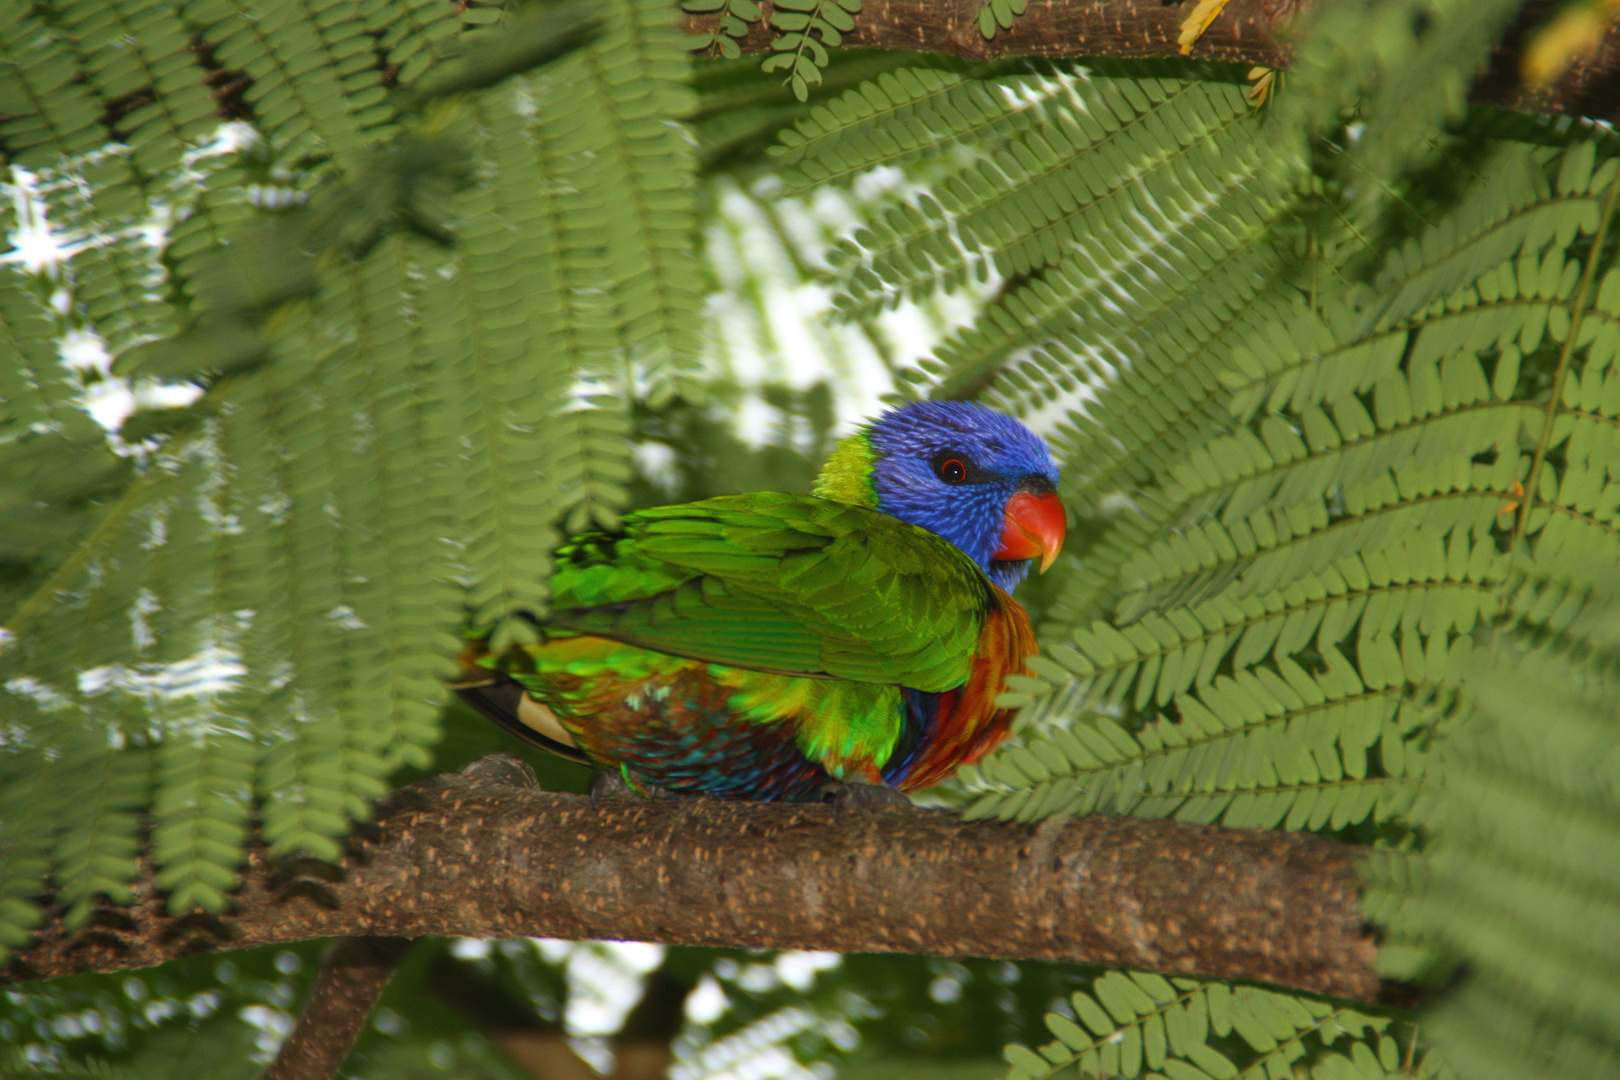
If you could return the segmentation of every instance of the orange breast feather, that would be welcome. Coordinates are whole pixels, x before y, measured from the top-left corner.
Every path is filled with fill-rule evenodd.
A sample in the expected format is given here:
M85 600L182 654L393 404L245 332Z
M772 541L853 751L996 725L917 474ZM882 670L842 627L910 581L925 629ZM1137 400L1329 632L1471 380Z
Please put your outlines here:
M1027 613L1007 592L992 584L991 602L967 682L956 689L939 695L937 720L928 747L900 784L903 791L917 790L942 781L960 767L978 760L1006 738L1015 709L996 708L995 700L1005 689L1008 675L1028 673L1026 659L1039 651Z

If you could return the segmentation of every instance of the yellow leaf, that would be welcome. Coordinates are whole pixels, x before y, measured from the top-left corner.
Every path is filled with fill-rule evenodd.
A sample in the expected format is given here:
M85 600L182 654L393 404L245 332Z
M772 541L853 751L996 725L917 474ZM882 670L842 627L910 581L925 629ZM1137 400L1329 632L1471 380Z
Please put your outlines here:
M1521 481L1515 480L1509 486L1508 493L1511 497L1505 501L1498 511L1498 515L1506 515L1511 513L1519 507L1519 501L1524 495L1524 489Z
M1544 86L1558 79L1571 63L1590 58L1602 43L1609 23L1620 13L1620 0L1598 0L1595 4L1570 6L1539 32L1526 49L1521 60L1521 72L1526 82L1533 86Z
M1276 88L1278 71L1273 68L1257 66L1251 68L1247 75L1248 80L1253 84L1246 92L1246 97L1254 108L1261 108L1266 104Z
M1199 0L1194 9L1181 24L1181 31L1178 39L1182 56L1189 55L1195 42L1203 35L1227 4L1228 0Z

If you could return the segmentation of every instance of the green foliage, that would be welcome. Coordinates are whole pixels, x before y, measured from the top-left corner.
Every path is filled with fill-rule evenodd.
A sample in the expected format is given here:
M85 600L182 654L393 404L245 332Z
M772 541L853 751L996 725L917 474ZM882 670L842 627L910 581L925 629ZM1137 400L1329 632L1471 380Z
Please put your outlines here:
M1382 962L1391 972L1410 976L1432 965L1467 965L1466 981L1429 1020L1436 1040L1463 1075L1575 1077L1608 1074L1620 1063L1620 989L1614 931L1620 912L1615 900L1618 778L1614 750L1620 677L1613 565L1584 565L1598 582L1590 588L1549 587L1532 572L1517 580L1524 618L1516 630L1476 657L1469 673L1469 722L1444 746L1440 761L1448 781L1423 806L1423 821L1435 838L1419 856L1390 856L1374 865L1371 909L1393 938Z
M765 1046L850 1076L991 1076L1003 1042L1013 1076L1598 1076L1616 1071L1614 714L1620 658L1612 569L1620 559L1620 276L1614 226L1620 147L1608 129L1465 116L1464 93L1517 4L1416 0L1317 5L1304 24L1296 74L1266 115L1248 107L1240 71L1192 63L970 65L831 55L860 9L854 0L776 4L765 77L733 64L710 73L699 114L685 48L731 55L762 13L750 0L685 0L719 21L704 42L683 41L663 0L524 11L423 0L312 0L249 13L231 0L17 3L0 13L0 143L12 168L15 252L0 270L0 950L24 946L47 894L75 925L129 894L143 840L175 913L225 907L255 821L275 854L337 855L341 836L393 779L428 770L458 624L522 636L515 612L544 606L551 551L564 532L616 525L625 507L757 488L803 490L835 427L830 392L782 366L706 387L701 356L743 369L742 341L781 342L774 327L704 341L705 269L694 252L700 210L744 198L786 238L785 201L861 189L838 207L849 226L818 286L867 337L902 304L974 285L990 300L904 379L899 394L978 399L1020 414L1051 438L1074 528L1058 571L1025 587L1044 653L1005 701L1024 706L1018 738L938 797L996 819L1104 812L1319 833L1371 845L1369 915L1385 927L1387 973L1459 985L1423 1017L1219 982L1009 964L867 957L790 985L770 958L671 952L662 975L721 993L730 1009L684 1032L680 1068L695 1077ZM5 996L0 1034L29 1048L24 1068L159 1076L243 1066L243 1009L281 1017L305 986L259 955L252 979L179 964L148 992L96 983ZM429 998L436 956L413 961L356 1060L359 1074L516 1075L512 1065ZM522 942L471 963L555 1020L568 992L559 967ZM744 399L783 429L760 451L726 425ZM126 389L140 407L110 439L83 411ZM721 267L733 303L767 307L760 274ZM1011 26L1023 5L995 0L978 11L984 37ZM437 765L495 747L457 731ZM760 160L760 132L788 120L771 161ZM768 258L737 233L731 262ZM822 79L850 89L803 109Z
M1416 686L1442 695L1456 679L1455 666L1467 657L1466 633L1493 610L1490 561L1477 581L1448 579L1442 550L1440 562L1392 576L1391 563L1404 563L1410 553L1399 548L1387 558L1351 559L1268 600L1234 601L1228 592L1214 600L1145 617L1118 629L1101 622L1073 635L1074 647L1051 647L1039 669L1072 684L1063 694L1049 697L1030 721L1055 727L1049 735L987 761L980 775L996 789L980 797L968 814L1032 818L1099 810L1250 827L1331 828L1401 817L1426 771L1425 740L1438 711L1435 702L1408 698ZM1108 715L1173 703L1180 719L1161 716L1128 731ZM1094 714L1063 728L1055 718L1088 707ZM1345 654L1360 657L1360 670Z
M771 51L758 66L764 72L786 71L783 81L798 102L808 101L811 86L820 86L834 50L842 44L843 36L854 28L855 17L862 11L862 0L776 0L766 21L773 32L770 41ZM687 47L733 60L741 56L741 42L767 15L754 0L680 0L680 9L686 13L716 18L710 34L692 36Z
M1228 353L1203 392L1230 417L1223 431L1206 407L1204 437L1152 472L1154 491L1129 495L1172 526L1156 538L1091 549L1115 557L1116 612L1050 641L1022 700L1044 695L1027 719L1052 734L988 761L982 775L992 786L971 812L1026 818L1099 809L1247 826L1331 829L1400 823L1429 769L1426 747L1466 671L1475 633L1497 614L1515 517L1512 489L1531 469L1533 446L1551 417L1522 361L1526 354L1552 360L1566 340L1605 341L1603 304L1587 302L1582 268L1620 165L1597 165L1590 142L1553 161L1534 147L1507 148L1456 210L1413 243L1391 253L1370 285L1334 280L1284 305ZM1577 497L1541 480L1544 500L1561 502L1558 528L1599 562L1620 555L1582 523L1604 505L1590 481ZM1164 415L1143 441L1177 437L1176 416ZM1608 370L1608 345L1594 345L1586 363ZM1114 387L1106 385L1091 413L1102 413ZM1087 423L1093 439L1114 433Z
M1027 70L1022 65L1008 72L981 74L941 67L907 67L888 72L811 109L809 113L779 135L780 145L771 152L784 165L792 167L783 175L790 195L828 184L849 182L863 172L882 166L907 167L938 153L938 133L943 126L987 149L1001 148L1012 138L1062 115L1050 102L1066 89L1059 70L1045 66ZM947 160L935 167L959 171L964 165Z
M693 14L710 14L719 12L715 28L707 38L697 37L692 44L693 48L711 51L727 59L737 59L741 56L740 42L749 32L753 25L759 22L763 14L758 5L751 0L682 0L681 11Z
M1355 3L1315 6L1301 21L1302 46L1297 51L1288 94L1283 96L1284 126L1311 133L1334 129L1348 110L1365 126L1351 153L1374 190L1398 181L1400 170L1430 153L1444 125L1462 118L1471 84L1486 67L1500 35L1522 6L1512 0L1359 0Z
M1017 17L1023 14L1026 9L1026 0L988 0L980 8L975 21L984 40L993 40L998 30L1010 29Z
M56 416L71 399L74 384L59 376L56 352L53 341L58 329L42 304L24 288L0 289L0 335L8 362L0 370L0 426L0 432L8 443L23 437L24 433ZM24 504L26 500L12 496L7 505ZM37 471L33 468L19 466L19 473ZM16 559L17 553L9 553L9 558Z
M18 417L0 423L0 453L8 466L0 478L0 498L7 507L6 530L0 537L0 617L9 619L15 606L32 593L60 558L98 520L100 503L128 486L132 465L109 449L101 428L71 405L66 393L58 404L39 411L31 421ZM72 390L68 380L53 377L53 393Z
M841 171L869 168L893 154L861 130L898 110L903 147L916 151L937 144L938 133L928 121L937 115L970 132L980 127L995 138L1005 126L1006 143L934 185L927 198L894 208L875 227L859 232L840 255L849 272L839 304L852 317L889 306L902 296L920 297L992 270L1013 277L1036 275L1067 262L1096 265L1130 258L1135 249L1117 223L1143 213L1154 229L1171 228L1220 198L1214 193L1254 185L1270 162L1262 150L1240 89L1213 81L1140 78L1054 71L1041 77L1010 77L1029 85L1031 101L1002 91L999 102L986 102L980 86L952 93L932 79L905 87L907 97L872 108L854 124L824 126L819 138L834 138ZM1006 117L1026 110L1040 110L1021 124ZM814 155L814 143L795 147L797 154ZM982 110L994 103L1000 116L986 117ZM963 358L954 355L945 363L960 369Z
M286 1016L284 1010L308 989L323 945L305 942L292 948L244 950L228 958L200 957L114 978L81 976L9 988L0 1005L0 1076L72 1077L77 1080L183 1080L200 1076L215 1080L248 1080L262 1070L271 1023Z
M829 58L828 49L839 46L843 34L853 29L855 16L861 11L861 0L777 0L770 20L773 28L784 31L772 39L772 54L762 62L762 71L788 71L786 82L800 102L808 99L810 85L819 85Z
M193 25L141 3L8 13L0 108L13 163L32 170L52 225L84 223L79 253L12 270L3 320L16 357L6 367L5 495L30 511L5 540L9 648L2 658L6 730L30 733L4 755L18 807L4 819L5 943L19 945L46 872L79 920L97 896L127 900L140 814L153 813L152 852L173 911L224 908L252 816L274 851L336 857L338 839L401 764L427 766L460 611L451 573L465 578L474 619L488 623L541 604L559 508L607 525L628 496L627 411L619 387L641 384L657 399L689 384L702 276L690 254L692 151L673 121L690 108L685 59L662 3L618 3L589 25L570 9L536 15L470 12L464 28L436 7L343 3L245 21L231 4L188 8ZM121 457L72 417L76 394L115 385L104 367L70 383L51 371L50 340L79 331L143 385L183 377L205 391L191 407L140 411L124 426ZM209 71L239 76L242 126L222 145ZM160 252L122 240L164 227ZM132 53L97 45L139 30ZM89 108L103 150L77 125ZM74 217L87 190L96 213ZM73 793L96 776L94 798Z
M1571 1047L1569 1073L1600 1071L1615 1042L1596 961L1553 948L1509 954L1510 883L1482 894L1479 926L1442 932L1456 892L1513 876L1451 861L1435 792L1468 791L1469 805L1516 813L1487 780L1457 789L1480 682L1504 620L1562 634L1598 568L1620 561L1614 522L1620 442L1615 441L1612 218L1620 149L1606 132L1576 128L1564 141L1477 126L1444 130L1477 59L1490 48L1506 7L1457 8L1415 32L1406 6L1339 7L1321 17L1345 24L1302 45L1303 85L1280 119L1251 116L1236 85L1170 73L1001 72L984 81L928 69L894 72L813 111L782 142L796 186L849 181L869 168L922 161L948 132L981 150L931 163L921 188L854 237L837 268L840 311L856 317L980 273L1006 281L990 308L924 362L911 392L977 397L1045 423L1064 469L1063 498L1082 526L1043 600L1043 655L1003 702L1024 705L1021 738L965 776L969 817L1035 818L1100 811L1267 828L1307 829L1436 856L1409 871L1419 901L1385 907L1407 935L1404 974L1425 973L1442 957L1493 958L1496 982L1440 1016L1447 1059L1479 1069L1502 1040L1532 1038L1485 1031L1522 999L1530 1010L1513 1024L1551 1023L1544 1058L1516 1058L1522 1076ZM1097 1025L1050 1017L1059 1044L1014 1054L1015 1075L1135 1073L1143 1063L1083 1056L1144 1052L1124 1013ZM1560 906L1540 924L1550 936L1597 924L1586 867L1616 846L1595 834L1576 851L1538 855L1539 883L1519 890ZM1371 1041L1310 1050L1312 1075L1436 1071ZM1333 132L1349 157L1307 157L1287 126L1334 129L1347 87L1372 80L1355 132ZM1147 1065L1170 1075L1234 1075L1240 1066L1167 1059ZM1487 824L1457 837L1477 862L1490 856ZM1520 827L1526 849L1553 827L1551 811ZM1319 1003L1278 995L1275 1009L1304 1016ZM1570 987L1533 1005L1530 987ZM1533 691L1514 714L1531 723Z
M1162 1075L1179 1080L1231 1080L1236 1077L1286 1076L1307 1065L1311 1076L1331 1080L1354 1077L1450 1077L1450 1071L1433 1058L1413 1062L1410 1032L1401 1040L1391 1033L1389 1019L1328 1001L1245 986L1180 978L1168 980L1152 973L1114 971L1101 976L1064 1003L1064 1011L1048 1014L1046 1024L1056 1039L1035 1051L1018 1044L1007 1047L1008 1080L1032 1080L1062 1074L1092 1077Z

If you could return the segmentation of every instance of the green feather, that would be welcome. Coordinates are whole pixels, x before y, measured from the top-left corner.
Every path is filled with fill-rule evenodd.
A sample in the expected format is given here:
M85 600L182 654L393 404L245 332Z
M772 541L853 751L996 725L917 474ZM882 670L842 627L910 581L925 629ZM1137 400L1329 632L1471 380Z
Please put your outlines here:
M840 442L822 469L813 488L814 494L825 499L875 510L878 501L872 478L874 455L867 430L863 429L854 435Z
M553 628L610 639L673 655L750 671L899 685L937 692L957 687L967 678L991 587L981 571L953 545L932 533L876 512L818 497L767 492L725 497L627 514L620 533L584 536L562 550L554 586Z

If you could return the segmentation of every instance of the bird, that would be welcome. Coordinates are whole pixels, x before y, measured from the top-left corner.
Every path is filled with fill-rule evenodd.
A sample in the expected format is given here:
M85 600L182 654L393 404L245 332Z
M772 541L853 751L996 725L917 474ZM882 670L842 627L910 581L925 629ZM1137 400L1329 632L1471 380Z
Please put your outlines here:
M577 535L556 551L549 613L528 616L537 640L491 653L476 639L464 654L456 691L473 708L530 744L600 768L596 792L668 796L704 794L751 801L882 803L942 781L1006 739L1013 711L995 705L1010 675L1024 674L1037 646L1027 613L1009 594L1036 562L1044 573L1063 547L1067 520L1056 491L1060 474L1043 439L1019 421L975 402L916 401L886 411L837 444L809 493L752 492L630 512L616 528Z

